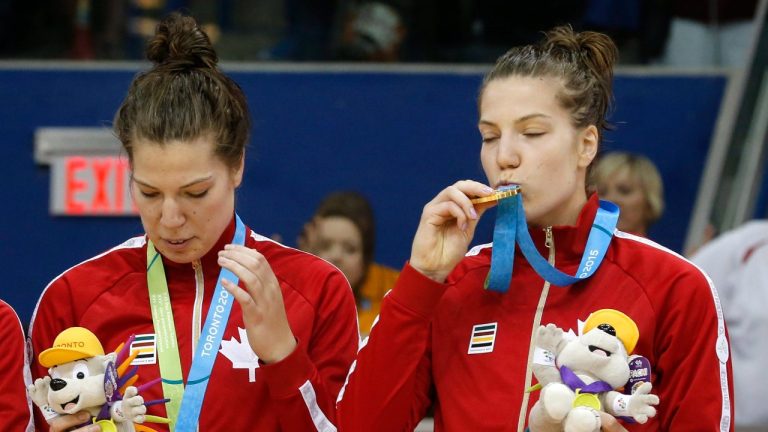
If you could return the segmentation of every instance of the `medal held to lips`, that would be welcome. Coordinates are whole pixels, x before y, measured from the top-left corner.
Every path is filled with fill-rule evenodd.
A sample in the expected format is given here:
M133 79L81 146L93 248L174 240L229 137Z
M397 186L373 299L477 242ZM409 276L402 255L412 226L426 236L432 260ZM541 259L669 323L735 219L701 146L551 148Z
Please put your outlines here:
M474 204L478 204L490 202L497 201L517 195L520 191L520 186L513 186L511 187L501 188L495 191L494 194L484 197L475 198L470 201Z
M515 246L518 245L524 257L539 276L553 285L563 287L576 283L589 277L597 271L611 242L619 214L619 207L610 202L601 199L586 242L581 262L575 274L571 275L562 272L540 254L529 233L520 185L510 185L499 188L493 195L472 200L475 204L494 201L498 202L493 238L493 246L491 254L491 265L485 285L487 289L505 294L509 289L512 277Z

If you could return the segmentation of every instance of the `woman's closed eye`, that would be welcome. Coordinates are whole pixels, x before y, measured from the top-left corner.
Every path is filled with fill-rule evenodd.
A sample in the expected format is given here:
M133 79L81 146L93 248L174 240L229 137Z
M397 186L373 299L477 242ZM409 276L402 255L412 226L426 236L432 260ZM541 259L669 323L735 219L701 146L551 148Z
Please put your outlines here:
M528 138L534 138L539 137L545 135L546 132L542 130L527 130L523 132L523 135Z
M199 192L187 192L187 195L193 198L201 198L205 196L208 192L209 190L207 189Z
M146 198L154 198L158 196L160 194L157 192L140 190L141 195Z

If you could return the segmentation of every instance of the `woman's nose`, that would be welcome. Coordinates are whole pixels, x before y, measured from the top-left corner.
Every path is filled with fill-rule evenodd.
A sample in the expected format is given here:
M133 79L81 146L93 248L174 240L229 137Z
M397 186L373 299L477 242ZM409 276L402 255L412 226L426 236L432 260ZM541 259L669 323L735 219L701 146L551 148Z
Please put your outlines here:
M185 218L181 209L174 199L167 199L163 202L161 220L161 225L171 228L175 228L183 225Z
M501 138L499 145L497 148L497 162L500 168L516 168L520 166L521 161L521 157L518 146L513 137L507 136Z

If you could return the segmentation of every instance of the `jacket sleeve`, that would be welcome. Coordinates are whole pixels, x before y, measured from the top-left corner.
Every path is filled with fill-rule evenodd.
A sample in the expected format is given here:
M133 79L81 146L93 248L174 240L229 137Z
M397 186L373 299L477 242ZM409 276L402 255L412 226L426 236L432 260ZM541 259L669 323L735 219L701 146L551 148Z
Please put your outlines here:
M296 349L286 358L279 362L261 366L262 374L267 384L272 399L279 412L277 414L282 430L311 431L335 431L335 400L343 384L347 372L354 358L359 342L359 336L354 297L347 281L340 272L334 272L327 277L316 306L316 320L310 340L299 340Z
M39 364L37 358L40 352L53 346L54 339L64 329L76 325L73 317L74 311L66 277L60 277L52 282L43 292L39 299L31 322L29 335L31 342L30 368L33 382L38 378L48 375L48 370ZM33 407L35 426L36 431L48 431L48 424L38 407Z
M380 316L358 354L356 362L351 369L345 386L337 402L339 429L343 431L390 431L413 430L424 415L431 403L432 384L431 369L431 319L438 303L446 289L446 285L437 283L423 276L410 266L406 265L393 289L383 300Z
M671 431L724 432L733 431L733 388L732 365L725 323L716 290L703 274L691 265L689 270L682 273L667 282L670 286L663 298L658 298L655 306L657 321L654 346L656 362L654 366L656 378L654 389L660 399L658 419L660 423L660 430Z
M30 402L27 397L24 377L26 367L26 351L23 330L18 318L10 306L0 300L0 338L6 349L6 354L0 357L0 409L0 420L7 426L3 429L12 432L19 432L31 430L32 424L32 415Z

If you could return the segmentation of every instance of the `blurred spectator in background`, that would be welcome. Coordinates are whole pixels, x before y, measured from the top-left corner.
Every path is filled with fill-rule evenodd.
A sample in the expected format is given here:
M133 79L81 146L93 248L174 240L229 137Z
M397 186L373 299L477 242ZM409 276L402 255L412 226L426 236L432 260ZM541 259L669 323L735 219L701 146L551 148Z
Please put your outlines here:
M336 56L337 60L384 62L395 62L400 60L400 48L406 33L405 27L397 10L392 6L379 2L363 2L349 10L343 22L340 40L336 49Z
M758 0L671 0L669 5L671 16L670 28L665 50L661 62L666 65L688 67L722 66L727 67L744 67L751 47L755 27L753 22Z
M623 231L646 237L650 226L661 217L664 208L663 183L659 172L654 163L644 156L622 152L611 152L603 155L598 161L593 172L593 183L600 197L613 202L619 206L621 211L617 228Z
M512 45L523 45L539 40L544 30L548 29L558 24L570 23L574 29L581 29L581 19L585 11L586 0L541 0L534 2L513 2L501 0L489 0L481 1L461 0L411 2L411 24L406 19L406 24L412 37L408 43L414 45L410 52L418 54L417 50L424 50L430 56L424 60L431 61L485 63L492 63Z
M768 364L768 344L764 343L768 330L768 314L765 310L768 299L768 220L749 222L733 230L726 232L703 246L691 257L692 261L708 273L718 291L732 347L735 399L735 422L738 427L762 427L768 429L768 415L763 398L765 391L765 369Z
M569 23L577 31L583 28L582 23L582 18L585 12L586 0L542 0L526 2L512 2L504 0L487 0L479 2L473 2L476 8L473 26L473 36L483 49L479 51L471 50L466 53L466 58L471 61L493 62L511 46L525 45L533 43L541 39L544 31L558 25Z
M642 64L654 61L677 66L743 66L752 38L757 0L542 0L527 3L498 0L378 0L121 0L105 2L90 0L38 1L8 0L0 3L0 16L7 25L1 30L0 56L7 58L140 59L147 39L152 35L159 18L174 10L185 9L198 17L224 61L305 61L448 62L491 63L511 45L528 44L538 39L544 29L567 23L577 30L594 30L607 33L615 39L622 52L621 63Z
M211 36L217 51L222 58L231 61L248 61L259 60L269 55L265 53L278 43L286 30L285 0L261 0L257 1L243 0L212 1L208 0L188 0L188 7L193 14L198 17L205 31Z
M345 275L349 281L356 299L360 332L365 337L369 332L374 320L379 314L381 299L393 285L399 274L396 270L373 262L375 246L375 223L373 211L367 199L357 192L344 191L329 194L319 205L311 221L305 225L304 230L299 240L299 248L313 253L337 266Z
M281 38L273 47L263 51L260 55L260 60L293 61L326 61L331 59L331 53L332 43L340 12L349 0L282 0L283 19L284 25Z
M607 33L616 41L621 53L619 61L623 64L643 64L659 57L662 52L667 38L670 16L668 0L587 0L587 4L583 18L583 28Z

